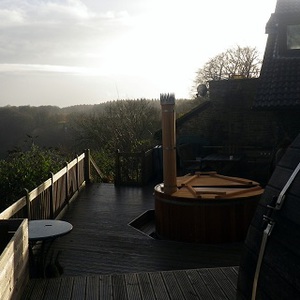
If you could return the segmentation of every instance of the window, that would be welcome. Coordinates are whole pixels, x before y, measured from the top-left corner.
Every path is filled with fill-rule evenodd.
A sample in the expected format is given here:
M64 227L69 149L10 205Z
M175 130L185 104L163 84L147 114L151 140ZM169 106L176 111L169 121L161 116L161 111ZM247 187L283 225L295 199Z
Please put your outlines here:
M296 24L298 25L287 25L287 50L299 50L300 48L300 24Z
M279 57L300 57L300 15L298 12L296 13L283 14L277 17L278 27L278 53Z

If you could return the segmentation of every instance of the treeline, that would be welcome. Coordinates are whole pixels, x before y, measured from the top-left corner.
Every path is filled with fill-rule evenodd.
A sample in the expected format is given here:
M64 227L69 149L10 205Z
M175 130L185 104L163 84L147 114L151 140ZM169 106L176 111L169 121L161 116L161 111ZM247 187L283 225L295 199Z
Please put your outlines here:
M11 151L19 150L24 151L30 148L32 142L41 147L49 147L69 152L75 153L82 150L88 146L100 144L103 146L103 135L106 142L112 138L129 139L127 141L130 145L130 138L128 128L137 118L136 114L142 117L141 112L147 112L147 109L153 109L153 114L144 115L144 125L139 124L141 130L149 131L153 130L152 125L156 128L161 124L154 125L153 123L160 123L159 118L160 104L159 100L152 100L140 99L138 100L124 100L112 101L94 105L79 105L62 108L54 106L41 106L37 107L31 106L12 106L0 107L0 159L5 159ZM194 100L187 100L181 99L176 101L176 110L179 116L191 109L198 103ZM100 132L98 122L100 118L102 123ZM118 143L109 141L117 146ZM121 132L126 131L127 136ZM152 120L155 115L157 120ZM151 135L146 135L147 140ZM117 131L120 135L115 135ZM98 135L95 133L98 129ZM141 135L136 136L139 139ZM102 129L106 126L106 130ZM95 131L93 134L93 127Z
M51 106L43 106L39 107L23 106L18 107L9 106L0 108L0 138L1 142L0 151L0 158L6 158L8 154L12 151L22 150L23 151L30 148L31 144L35 143L45 147L58 147L64 145L69 145L68 137L66 138L64 125L66 121L65 115L60 108Z

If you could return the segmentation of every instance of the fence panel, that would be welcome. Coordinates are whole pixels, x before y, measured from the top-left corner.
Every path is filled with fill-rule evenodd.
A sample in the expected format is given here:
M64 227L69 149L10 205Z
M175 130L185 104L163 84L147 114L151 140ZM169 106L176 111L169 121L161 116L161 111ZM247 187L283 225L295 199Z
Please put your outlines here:
M51 206L51 186L43 191L34 198L30 200L30 219L34 220L39 219L46 219L51 218L52 209Z
M116 157L116 168L115 185L143 185L148 183L153 176L153 151L152 149L146 152L132 153L122 153L117 150Z
M18 218L39 219L48 219L57 217L62 210L68 203L71 198L78 192L85 182L85 165L90 164L85 162L85 152L71 162L66 165L67 166L59 171L35 189L29 192L27 190L27 195L18 200L2 212L0 212L0 219Z
M67 203L66 184L66 174L65 174L62 176L57 180L53 183L53 187L52 191L53 195L53 217L57 217L57 216L62 210Z

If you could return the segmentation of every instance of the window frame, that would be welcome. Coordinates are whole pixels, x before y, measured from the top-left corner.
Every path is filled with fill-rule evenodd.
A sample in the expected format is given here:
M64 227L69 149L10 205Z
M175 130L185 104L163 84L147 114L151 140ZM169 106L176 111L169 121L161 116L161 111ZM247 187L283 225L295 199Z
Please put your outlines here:
M288 39L287 41L288 33L288 26L296 25L300 25L300 14L298 13L296 14L287 14L279 18L278 27L279 31L278 32L278 51L280 56L289 57L300 57L300 46L296 49L289 49L288 46Z

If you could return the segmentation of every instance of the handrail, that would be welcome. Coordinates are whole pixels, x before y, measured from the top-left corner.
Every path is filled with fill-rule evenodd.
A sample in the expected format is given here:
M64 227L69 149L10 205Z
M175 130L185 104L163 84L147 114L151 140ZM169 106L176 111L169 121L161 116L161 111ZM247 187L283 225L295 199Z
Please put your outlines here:
M30 192L28 192L28 197L30 202L31 201L33 200L44 191L51 186L52 183L51 178L50 178Z
M19 199L10 206L0 213L0 219L8 219L14 217L20 218L37 219L56 218L66 206L78 193L85 184L90 181L89 174L85 169L89 168L89 165L92 164L96 170L100 171L94 160L92 161L89 150L85 150L85 152L80 155L69 163L66 163L66 166L54 174L40 185L31 191L26 191L26 196Z
M7 219L12 218L10 217L14 215L18 212L23 208L26 206L26 195L15 202L10 206L4 210L4 211L0 213L0 219Z
M90 161L91 165L95 168L94 169L98 175L102 180L104 179L104 175L98 167L95 161L92 157L90 157Z

